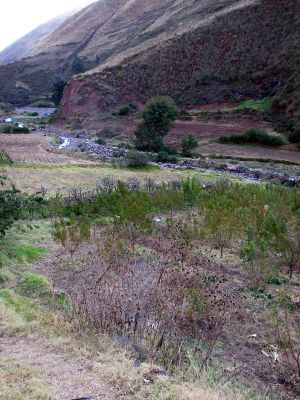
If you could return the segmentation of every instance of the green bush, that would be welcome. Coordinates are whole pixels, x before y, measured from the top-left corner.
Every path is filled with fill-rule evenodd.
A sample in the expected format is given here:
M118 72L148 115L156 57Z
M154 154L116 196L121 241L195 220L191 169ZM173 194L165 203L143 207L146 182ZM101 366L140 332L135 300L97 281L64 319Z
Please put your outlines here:
M46 100L38 100L36 101L32 103L31 102L31 106L41 108L50 108L54 107L54 103L50 101Z
M163 150L159 152L156 157L156 162L161 162L163 163L168 162L173 163L177 162L177 156L175 154L171 154L167 151L165 150Z
M280 146L286 144L287 142L285 137L281 135L268 133L266 131L254 128L251 128L246 130L243 134L224 136L226 135L220 137L219 140L222 143L232 143L236 144L251 143L266 145L273 146Z
M126 116L130 115L131 111L131 107L129 105L125 105L123 106L119 109L118 114L120 116Z
M25 113L27 116L34 117L39 116L39 113L37 112L27 112Z
M25 275L25 277L21 280L20 284L21 290L23 294L33 297L42 297L48 294L49 294L50 288L51 290L50 284L47 279L40 275L38 275L33 273L29 273Z
M139 168L146 167L148 164L148 158L146 154L144 153L133 150L131 150L127 152L126 157L126 163L128 167L135 168Z
M194 134L187 134L189 135L185 135L182 140L182 155L186 157L191 157L192 155L192 150L193 150L198 147L198 142L194 136L192 135Z
M104 137L98 136L95 141L97 144L101 145L105 145L106 143L105 139L103 138Z
M288 137L289 141L293 143L299 143L300 145L300 128L298 128L296 129L289 134Z
M26 133L24 134L30 133L30 129L27 127L20 127L13 125L2 125L4 126L0 126L0 132L3 133L7 134L20 133Z

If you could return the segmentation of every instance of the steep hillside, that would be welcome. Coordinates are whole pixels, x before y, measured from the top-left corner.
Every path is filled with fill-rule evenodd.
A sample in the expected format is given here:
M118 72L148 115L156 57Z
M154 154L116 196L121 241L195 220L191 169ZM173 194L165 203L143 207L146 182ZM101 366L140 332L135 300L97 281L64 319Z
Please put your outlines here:
M107 62L104 70L73 79L66 89L61 109L61 116L85 115L89 113L112 110L124 103L142 103L157 93L171 95L177 102L187 106L226 101L237 101L248 97L257 98L268 96L277 96L276 106L278 110L296 117L299 110L299 58L300 52L299 27L300 3L294 0L262 0L248 3L244 7L222 10L216 18L209 18L202 24L174 37L161 45L144 51L126 60L120 60L119 65L109 67ZM115 65L120 56L116 55L113 60Z
M153 48L183 32L191 29L196 26L209 23L215 16L228 12L233 8L242 7L250 3L255 3L255 0L213 0L209 1L181 0L154 0L150 2L146 0L101 0L82 10L69 19L39 44L31 56L18 62L0 68L0 96L16 104L25 102L31 94L39 94L49 91L51 84L51 77L56 73L62 74L69 78L72 74L71 66L74 59L79 56L88 56L88 69L102 69L107 65L114 65L127 58Z
M297 117L299 101L299 32L300 3L296 0L151 0L101 0L82 10L67 20L38 45L30 57L0 68L0 98L19 104L26 102L30 95L48 92L51 88L51 78L56 73L72 78L72 63L78 57L87 57L87 72L84 76L74 77L66 90L61 109L63 118L113 110L121 104L133 102L139 105L153 95L159 93L170 95L185 106L225 101L238 101L247 97L256 98L275 95L274 110Z
M8 64L26 57L30 56L35 49L40 45L42 41L65 21L69 17L77 11L73 9L73 11L59 16L39 26L32 31L9 46L0 52L0 64Z

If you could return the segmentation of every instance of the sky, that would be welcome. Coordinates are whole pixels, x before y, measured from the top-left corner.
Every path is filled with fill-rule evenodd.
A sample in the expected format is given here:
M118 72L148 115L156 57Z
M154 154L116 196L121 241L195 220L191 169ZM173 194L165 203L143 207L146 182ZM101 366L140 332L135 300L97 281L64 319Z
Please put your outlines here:
M39 25L46 22L55 17L71 10L76 9L94 2L96 0L0 0L0 51L35 28Z

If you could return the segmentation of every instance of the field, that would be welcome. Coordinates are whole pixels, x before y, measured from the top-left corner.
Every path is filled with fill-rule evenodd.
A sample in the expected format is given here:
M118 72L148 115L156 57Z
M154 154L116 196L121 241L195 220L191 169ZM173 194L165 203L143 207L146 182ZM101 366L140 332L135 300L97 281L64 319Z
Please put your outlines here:
M53 137L37 131L26 135L0 135L0 147L6 150L14 163L2 167L1 173L7 177L5 189L13 184L20 192L3 199L10 205L0 210L3 216L0 226L5 232L0 245L0 344L3 349L0 361L0 394L7 399L57 399L91 395L96 399L211 400L219 399L236 400L295 400L299 393L299 286L299 266L300 258L298 216L299 208L299 188L289 189L279 185L248 185L244 179L221 172L199 172L187 169L160 168L155 164L139 169L128 168L118 161L104 162L101 157L79 151L61 150L53 145ZM253 166L297 175L299 168L293 157L294 149L278 150L247 145L251 161L239 161L242 165ZM174 128L181 130L182 126L202 126L204 142L207 123L181 122ZM265 163L259 160L272 156L272 151L287 163ZM240 146L224 145L222 152L233 157L246 155L230 151ZM206 146L222 146L211 138ZM131 124L129 120L118 119L118 123ZM236 133L243 128L235 126Z
M24 192L32 194L44 187L52 195L58 192L66 194L70 189L77 188L87 191L95 188L97 183L105 177L110 176L116 180L126 181L131 178L135 177L142 182L148 178L153 178L158 183L164 181L179 180L189 176L197 176L203 180L215 180L224 176L234 180L240 180L225 174L217 173L199 173L191 171L178 171L170 169L162 170L154 167L144 171L131 170L127 168L123 168L99 161L91 161L83 154L77 154L73 152L62 152L51 148L49 141L52 139L35 133L30 135L0 135L0 147L7 151L14 163L13 165L6 167L7 176L16 187Z
M272 124L262 121L260 117L249 116L242 113L237 115L226 112L220 112L221 116L218 118L214 117L214 112L206 117L206 121L197 119L198 112L203 112L203 108L189 111L188 116L192 119L189 121L176 121L166 138L166 143L173 148L177 150L181 150L181 142L184 136L192 133L197 140L199 145L195 152L207 156L214 154L221 154L233 157L255 158L260 159L260 158L300 162L299 151L296 146L289 144L274 149L268 146L242 145L225 145L217 142L221 135L239 134L244 133L246 129L255 128L266 130L268 132L274 132ZM110 141L108 138L106 142L114 145L134 140L134 132L141 121L131 117L121 118L113 117L108 114L104 114L93 117L87 118L82 122L82 128L93 133L99 132L100 137L102 130L109 130L114 133ZM226 104L213 104L214 110L223 109ZM64 129L64 125L58 121L57 126Z

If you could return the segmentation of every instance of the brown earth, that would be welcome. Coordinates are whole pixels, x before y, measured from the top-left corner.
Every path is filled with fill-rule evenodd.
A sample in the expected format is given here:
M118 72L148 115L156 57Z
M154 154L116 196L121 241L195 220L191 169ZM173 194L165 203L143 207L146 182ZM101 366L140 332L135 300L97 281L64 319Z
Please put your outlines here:
M272 132L273 129L271 124L249 116L239 116L237 119L234 115L223 119L215 120L212 119L206 122L196 121L176 121L173 127L165 140L167 144L179 150L181 149L181 141L184 136L191 133L197 138L199 145L197 152L206 155L216 153L236 157L247 157L266 158L291 161L300 162L300 153L296 146L292 145L284 145L279 148L257 145L239 145L221 144L217 142L218 138L222 135L239 134L243 133L247 128L260 128ZM114 140L121 141L125 141L134 139L134 132L141 121L127 118L111 119L97 122L97 118L90 118L83 121L84 128L93 132L97 132L101 137L101 129L108 128L116 135ZM61 122L56 125L62 126Z

